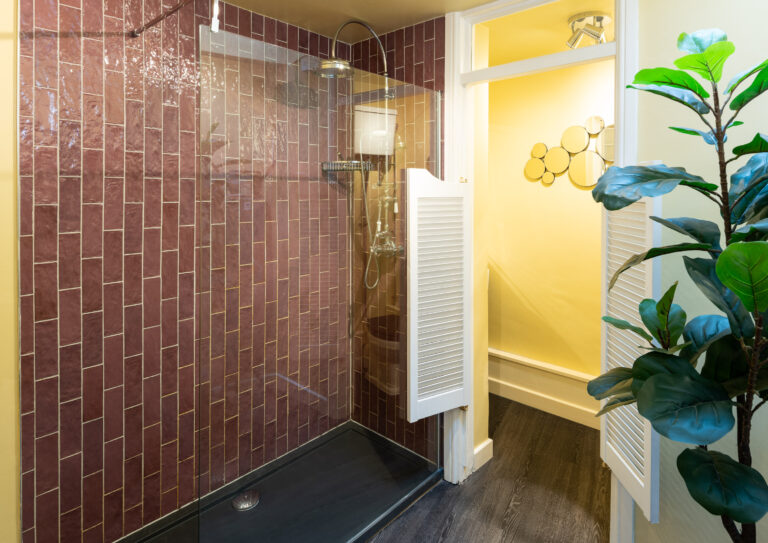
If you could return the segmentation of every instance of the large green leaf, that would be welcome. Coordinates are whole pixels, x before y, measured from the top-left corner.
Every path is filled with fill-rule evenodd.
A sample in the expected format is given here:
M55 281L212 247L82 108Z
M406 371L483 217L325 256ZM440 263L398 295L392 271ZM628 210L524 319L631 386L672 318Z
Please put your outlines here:
M642 321L648 330L664 349L668 349L676 344L678 339L682 336L686 319L686 314L679 305L671 303L678 283L674 283L657 303L654 299L645 299L640 303L639 310Z
M611 167L601 176L592 192L593 198L604 205L610 211L621 209L645 197L651 197L660 196L673 190L680 184L691 186L699 190L713 191L717 189L717 185L708 184L701 177L687 172L682 168L674 168L663 165L646 166Z
M758 153L751 157L746 164L737 170L731 177L731 184L729 192L729 199L732 207L731 220L733 224L740 224L746 222L753 222L762 218L768 207L768 153Z
M737 86L741 84L742 82L756 73L760 71L764 68L768 66L768 60L761 63L741 72L732 78L727 87L726 90L727 94L731 94Z
M768 177L768 153L760 153L750 157L746 164L738 169L731 177L729 196L732 205L735 199L743 193L753 187L756 181L762 178Z
M743 304L735 294L724 286L717 276L715 269L715 261L711 259L692 258L684 256L683 258L688 274L696 285L714 305L727 316L732 333L737 337L752 337L755 331L752 317Z
M733 110L740 110L753 100L759 96L768 89L768 68L763 67L749 86L731 101L729 107Z
M598 399L602 398L604 394L621 383L632 379L632 368L618 367L612 369L588 382L587 387L587 393Z
M661 96L681 104L691 109L699 114L704 114L709 111L709 107L692 91L683 88L659 85L631 84L626 87L647 92Z
M733 151L734 155L739 156L750 154L761 153L768 152L768 136L759 133L748 143L740 146L734 147Z
M618 396L623 396L632 393L632 380L630 379L618 383L608 390L600 394L594 396L595 399L600 400Z
M670 324L670 314L674 305L673 303L674 297L678 283L674 282L662 296L660 300L655 304L656 308L656 315L662 328L668 329ZM682 333L685 322L683 319L683 323L680 327L680 333L679 338ZM670 345L676 344L676 341L669 341Z
M622 273L631 268L640 264L646 260L652 259L661 256L674 253L698 250L701 251L709 251L713 249L712 245L701 243L682 243L674 245L653 248L643 253L634 255L625 261L617 270L612 277L609 283L609 290L612 289Z
M678 49L689 53L704 53L709 47L715 43L722 42L727 40L727 35L723 30L716 28L710 29L702 29L689 34L684 32L679 35L677 43Z
M649 343L653 341L653 337L640 327L633 325L627 321L619 319L614 318L609 316L605 316L601 319L611 325L619 329L629 330L635 333L643 338L649 342Z
M731 242L748 241L754 241L765 240L768 235L768 219L763 219L753 224L747 225L733 232L731 236Z
M680 356L691 363L695 364L700 355L704 353L711 344L720 338L731 333L730 326L727 318L721 315L701 315L694 318L686 324L683 334L684 340L689 344L681 351Z
M765 312L768 307L768 242L762 241L733 243L725 249L717 260L716 271L718 277L725 286L734 292L744 304L749 311Z
M670 68L660 67L662 68L644 69L639 71L635 76L632 84L645 85L651 85L675 87L690 90L702 98L706 98L710 96L709 94L699 82L686 72L681 70L675 70Z
M717 139L713 131L704 131L700 130L681 127L670 126L669 128L674 131L688 135L692 135L701 136L707 144L712 145L717 145ZM724 137L724 142L727 141L727 133Z
M651 352L643 355L636 359L633 365L632 372L631 391L637 397L641 388L648 379L654 375L660 374L698 376L693 366L688 362L678 357L673 355L655 352Z
M735 47L733 43L728 41L718 41L708 46L703 52L691 54L680 58L674 61L675 66L680 69L685 70L692 71L698 74L707 81L717 82L721 79L723 67L728 57L735 51Z
M743 394L747 391L747 376L739 376L722 383L731 398ZM760 391L768 390L768 366L763 366L758 372L755 390Z
M706 352L705 362L701 370L701 375L706 378L717 382L724 383L747 374L748 366L746 355L739 342L736 338L729 334L712 343L709 347Z
M710 221L686 217L665 219L660 217L650 216L651 219L675 231L688 236L701 243L708 244L719 251L720 247L720 241L721 235L720 230L717 224Z
M624 405L628 405L636 402L635 397L631 394L623 394L625 395L616 396L606 401L602 408L597 412L595 416L599 417L615 409Z
M647 379L638 394L638 409L641 415L649 420L659 433L673 440L691 444L704 445L717 441L730 431L735 422L729 396L721 384L695 376L664 374L656 374Z
M723 453L697 448L684 450L677 458L677 467L684 480L691 496L711 514L720 516L725 515L740 523L756 523L768 512L768 485L760 473L754 469L738 462Z

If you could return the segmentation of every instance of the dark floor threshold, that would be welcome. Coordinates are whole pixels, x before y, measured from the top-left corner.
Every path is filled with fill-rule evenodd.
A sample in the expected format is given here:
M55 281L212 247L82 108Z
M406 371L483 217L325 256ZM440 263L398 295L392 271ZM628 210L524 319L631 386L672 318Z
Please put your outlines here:
M374 536L398 517L422 497L435 487L443 478L443 468L439 468L426 479L417 487L410 492L357 535L346 543L362 543L368 540Z
M233 497L257 481L284 467L345 432L352 429L362 433L374 440L388 442L411 454L414 453L354 421L349 420L307 443L231 482L202 498L196 500L120 539L115 543L148 543L157 536L199 516L201 512ZM396 518L443 479L443 468L437 468L419 485L384 512L346 543L363 543L372 537Z

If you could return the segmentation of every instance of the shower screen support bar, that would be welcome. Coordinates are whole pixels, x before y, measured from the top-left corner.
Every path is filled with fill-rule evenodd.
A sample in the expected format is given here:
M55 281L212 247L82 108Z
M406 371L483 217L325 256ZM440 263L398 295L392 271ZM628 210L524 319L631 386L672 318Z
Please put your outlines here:
M135 29L130 32L130 36L136 38L140 36L144 31L159 23L179 10L191 2L193 0L182 0L181 2L167 11L154 18L140 27Z

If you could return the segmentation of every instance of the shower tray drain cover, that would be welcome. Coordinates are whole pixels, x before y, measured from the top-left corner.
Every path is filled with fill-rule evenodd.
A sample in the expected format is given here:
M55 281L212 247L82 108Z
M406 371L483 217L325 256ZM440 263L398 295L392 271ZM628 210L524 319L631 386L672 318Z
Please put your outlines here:
M235 497L232 501L232 507L237 511L247 511L255 507L259 504L260 498L259 492L254 489L243 492Z

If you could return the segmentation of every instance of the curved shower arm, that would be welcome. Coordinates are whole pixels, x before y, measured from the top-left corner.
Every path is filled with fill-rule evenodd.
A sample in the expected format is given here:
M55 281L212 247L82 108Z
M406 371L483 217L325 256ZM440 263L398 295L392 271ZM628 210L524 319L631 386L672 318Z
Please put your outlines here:
M333 38L331 46L331 58L333 59L337 58L336 53L337 39L342 29L348 25L353 24L357 24L366 28L376 41L382 56L384 71L383 75L388 76L386 52L380 38L370 25L364 21L356 19L350 19L342 24L337 30Z

